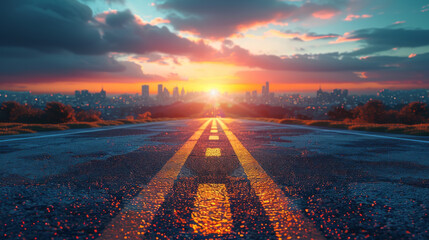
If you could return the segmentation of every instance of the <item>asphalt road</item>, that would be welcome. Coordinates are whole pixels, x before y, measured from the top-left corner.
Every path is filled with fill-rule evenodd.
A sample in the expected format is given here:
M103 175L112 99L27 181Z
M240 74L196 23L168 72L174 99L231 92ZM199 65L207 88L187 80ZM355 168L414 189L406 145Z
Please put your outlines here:
M231 119L195 119L79 130L0 137L0 237L4 239L264 239L429 239L429 138L359 132Z

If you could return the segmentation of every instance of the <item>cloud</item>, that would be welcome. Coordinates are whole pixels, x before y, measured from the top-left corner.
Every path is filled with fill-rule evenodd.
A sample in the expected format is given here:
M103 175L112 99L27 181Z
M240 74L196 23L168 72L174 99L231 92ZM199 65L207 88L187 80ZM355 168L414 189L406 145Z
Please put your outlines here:
M161 77L153 75L148 75L143 73L140 66L134 63L125 61L118 61L113 58L106 55L79 55L68 52L57 52L48 54L35 50L24 48L6 48L2 47L0 50L0 82L15 82L56 82L62 79L84 78L95 81L103 80L104 81L109 81L109 79L121 79L121 81L136 81L156 79L162 79Z
M422 86L429 86L429 70L426 66L429 59L429 53L423 55L419 55L411 59L407 57L369 57L363 60L353 59L347 59L341 63L331 59L327 65L322 62L333 57L320 55L311 57L303 55L286 60L276 68L239 71L236 75L239 81L246 83L252 82L257 83L262 79L270 79L270 82L277 83L340 83L380 82L400 84L404 85L411 84ZM311 63L320 65L319 67L309 66L305 64L312 61L307 60L316 57L322 61ZM339 67L335 68L336 63L342 64ZM349 69L346 71L341 69Z
M73 0L66 1L46 0L40 0L36 1L26 0L14 1L8 0L3 2L0 11L0 32L5 33L0 35L0 46L24 47L36 49L46 52L52 52L66 50L79 54L98 54L103 52L105 47L100 34L97 28L92 25L92 11L88 6Z
M306 54L287 56L280 56L264 54L254 54L228 40L218 50L211 47L203 41L194 41L178 36L167 28L149 24L128 10L120 11L110 11L94 16L90 8L75 0L60 1L56 0L22 0L18 1L6 0L0 9L0 32L5 33L0 35L0 81L56 81L63 78L78 78L85 76L91 79L119 79L123 78L127 81L166 79L159 76L142 73L139 61L163 64L177 61L178 56L187 58L192 62L218 62L267 71L323 73L346 73L356 77L355 72L364 73L369 78L373 78L375 72L382 72L383 76L395 73L391 78L429 79L426 65L429 60L429 54L419 54L412 57L374 57L369 55L378 52L396 48L429 46L429 30L393 28L375 28L358 30L342 35L271 31L270 34L305 41L337 37L335 42L350 41L357 41L363 45L361 49L348 53ZM329 9L330 1L321 4L307 3L300 6L290 5L283 1L267 0L251 0L240 6L241 0L231 2L231 9L225 9L226 0L197 3L189 6L195 0L168 0L161 4L170 14L175 14L186 21L185 26L211 36L221 37L233 34L239 29L263 22L281 21L298 17L308 17L322 9ZM216 18L220 33L212 24L211 16L226 10ZM123 56L128 54L137 56L141 59L117 60L119 55ZM202 21L192 23L188 22L191 17ZM239 8L244 6L243 13L235 14ZM175 3L183 3L177 10ZM173 25L178 23L169 18ZM277 8L283 12L277 14Z
M171 32L165 27L154 26L143 22L129 10L106 12L94 17L89 7L74 0L63 1L51 0L41 0L35 1L24 0L20 1L7 1L0 11L0 31L8 34L0 35L0 46L23 47L35 49L45 52L68 51L81 55L96 54L105 54L111 52L139 53L158 52L169 54L192 55L203 54L212 49L202 42L196 43L184 38L182 38Z
M280 31L273 29L268 31L265 34L265 36L273 36L291 39L302 41L310 41L324 39L336 38L340 36L337 34L317 34L312 32L308 33L303 33L288 31Z
M348 14L344 20L345 21L352 21L356 19L363 18L371 18L372 16L373 15L365 14L361 15L357 15L349 14L349 16Z
M275 0L236 0L232 1L228 0L207 1L193 0L165 0L157 5L157 8L167 13L167 18L176 30L190 32L200 36L217 39L221 39L233 35L250 28L257 26L265 25L269 23L280 24L287 20L292 20L307 18L312 16L317 18L326 19L330 18L339 12L338 7L334 4L325 3L321 4L308 2L301 5L292 4L285 1Z
M335 9L322 9L324 10L320 10L313 13L312 16L316 18L322 19L324 20L333 18L333 17L339 13L339 11Z
M109 11L94 17L89 7L75 0L58 1L54 0L22 0L18 1L6 0L0 9L0 32L5 33L0 35L0 48L4 54L1 59L0 73L3 79L14 75L23 77L26 73L29 77L33 74L50 76L63 74L68 76L92 72L99 74L103 72L108 73L124 72L128 69L108 54L113 53L135 53L139 54L156 53L163 53L173 55L183 55L193 59L204 58L216 52L202 41L194 42L178 36L171 32L165 27L154 26L143 22L129 10L121 11ZM137 75L142 78L147 77L142 73L137 71ZM7 55L11 57L9 62L3 57Z
M336 42L349 41L358 41L363 44L363 47L358 50L352 52L351 55L360 56L364 55L368 55L383 51L390 50L396 48L412 48L425 46L429 46L429 30L423 29L416 29L394 28L370 28L368 29L362 29L351 32L346 35L342 37L338 38Z
M112 4L114 3L125 4L125 0L99 0L111 5ZM94 2L97 0L82 0L80 1L87 2Z

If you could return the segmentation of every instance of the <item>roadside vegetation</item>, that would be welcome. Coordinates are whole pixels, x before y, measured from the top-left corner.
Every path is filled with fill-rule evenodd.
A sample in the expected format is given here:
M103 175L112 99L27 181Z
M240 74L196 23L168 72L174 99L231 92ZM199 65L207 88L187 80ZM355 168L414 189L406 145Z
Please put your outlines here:
M218 115L225 117L249 118L287 124L295 124L343 129L416 135L429 136L429 110L425 103L414 102L397 109L388 109L381 101L373 100L365 104L349 110L339 106L332 109L327 114L325 119L314 120L309 116L298 114L296 107L286 108L262 105L237 104L233 105L221 104L216 110ZM100 112L92 110L79 110L58 102L47 103L45 109L39 109L13 102L5 102L0 105L0 135L5 135L80 128L93 128L97 127L158 121L181 118L206 117L213 115L213 108L210 104L196 103L177 103L170 105L145 108L136 108L122 109L124 119L114 120L103 120Z
M105 126L114 126L118 125L142 123L167 120L167 118L159 118L153 119L150 112L146 112L142 114L138 114L136 119L133 115L125 119L113 120L104 120L100 118L101 113L93 110L87 110L75 111L71 106L56 102L47 103L45 109L37 109L11 101L2 103L0 107L0 135L8 135L28 133L33 133L47 131L53 131L82 128L93 128Z
M424 136L429 136L429 110L425 103L414 102L404 106L399 110L388 110L382 102L377 100L372 100L363 105L350 110L344 108L339 106L334 108L328 112L328 116L329 120L314 120L303 118L251 118L258 120L287 124L292 124L314 126L343 129L363 131L378 132Z

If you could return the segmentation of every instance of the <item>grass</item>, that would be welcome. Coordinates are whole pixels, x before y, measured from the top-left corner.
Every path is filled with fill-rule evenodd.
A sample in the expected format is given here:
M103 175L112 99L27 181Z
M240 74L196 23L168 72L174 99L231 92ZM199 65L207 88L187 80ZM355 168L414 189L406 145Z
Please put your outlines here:
M396 134L403 134L421 136L429 136L429 123L411 125L401 124L379 124L345 121L318 120L285 119L261 118L251 118L254 120L273 122L285 124L305 125L312 126L352 130L362 131L377 132L389 133Z
M175 120L172 118L154 118L156 119L134 120L127 119L111 120L105 120L94 122L74 122L55 124L35 124L13 123L0 123L0 136L5 135L11 135L20 134L41 132L50 131L58 131L70 129L94 128L106 126L114 126L128 124L136 124L141 123L162 121L171 120Z

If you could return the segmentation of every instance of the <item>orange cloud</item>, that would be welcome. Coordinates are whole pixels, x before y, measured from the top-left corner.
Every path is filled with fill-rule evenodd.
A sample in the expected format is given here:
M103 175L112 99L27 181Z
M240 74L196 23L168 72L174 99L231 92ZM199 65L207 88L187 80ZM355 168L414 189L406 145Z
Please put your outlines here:
M299 39L305 41L311 41L320 39L333 38L338 37L338 35L332 34L322 35L312 34L303 33L305 34L294 32L283 32L276 30L273 29L268 31L265 34L265 36L273 36L285 38L294 39Z
M373 15L366 14L360 15L356 15L350 14L343 20L346 21L351 21L355 19L364 18L371 18L372 16Z
M408 58L413 58L417 56L417 54L413 53L409 55Z
M330 44L334 44L348 42L353 42L361 40L361 38L349 38L350 34L351 33L347 32L342 36L340 36L334 41L329 42Z
M154 19L149 22L151 25L155 25L165 23L169 23L171 22L167 19L165 19L158 17Z
M354 72L359 78L363 79L367 79L368 77L366 72Z
M325 9L317 11L312 14L313 17L325 20L333 18L339 12L336 10Z

